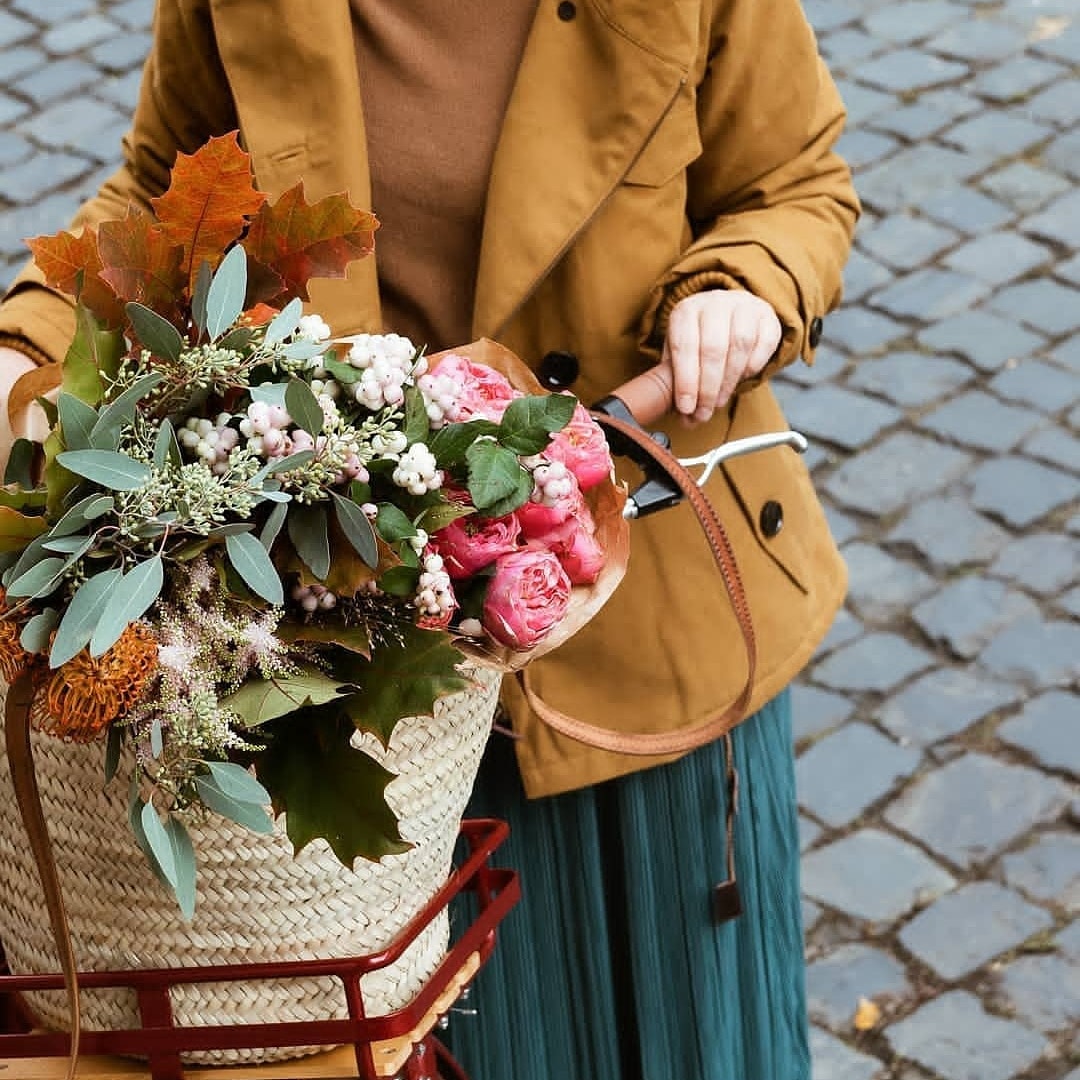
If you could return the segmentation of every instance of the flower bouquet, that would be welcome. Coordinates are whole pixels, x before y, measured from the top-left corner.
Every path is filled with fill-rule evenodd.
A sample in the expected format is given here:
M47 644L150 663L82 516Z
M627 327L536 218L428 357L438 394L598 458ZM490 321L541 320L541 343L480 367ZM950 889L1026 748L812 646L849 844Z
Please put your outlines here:
M299 184L272 203L253 185L249 158L231 134L177 159L169 189L144 213L29 242L48 284L77 296L78 333L57 375L58 395L37 398L53 427L44 445L16 442L0 490L0 671L26 706L15 719L28 724L77 958L86 968L272 959L380 949L441 885L493 712L500 674L564 640L605 601L626 566L626 531L603 435L572 396L544 394L521 362L489 341L432 357L395 334L335 338L319 315L302 313L310 277L343 276L349 262L371 252L376 221L337 195L309 206ZM16 970L55 970L48 923L7 776L0 783L0 935ZM445 949L445 924L375 985L365 981L370 1013L397 1007L413 995ZM297 1012L296 989L270 987L241 1006L260 1020ZM188 1019L238 1011L214 987L193 986ZM100 997L88 1023L112 1026L135 1006ZM12 411L41 393L50 374L34 372L13 389ZM325 1016L334 987L305 991L303 1006ZM54 1005L34 1001L46 1021L62 1025Z

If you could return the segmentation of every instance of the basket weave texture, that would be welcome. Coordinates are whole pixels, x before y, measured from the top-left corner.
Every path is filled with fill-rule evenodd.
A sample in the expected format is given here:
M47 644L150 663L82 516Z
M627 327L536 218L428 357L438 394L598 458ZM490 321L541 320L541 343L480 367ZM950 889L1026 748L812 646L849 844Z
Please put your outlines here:
M127 820L127 786L118 780L103 789L104 744L75 745L36 733L32 736L38 778L79 970L190 966L363 955L383 949L447 880L458 830L495 712L500 676L493 668L467 667L476 686L436 702L435 716L400 720L386 751L371 735L354 741L397 775L385 793L412 850L373 863L358 859L354 871L343 867L323 840L312 842L296 857L280 823L274 836L260 836L215 815L189 824L199 867L195 920L185 924L173 898L155 878L135 844ZM27 844L0 738L0 935L12 970L21 974L60 970L38 874ZM177 1024L276 1022L346 1017L342 986L333 978L188 985L171 991ZM409 1003L445 954L450 929L444 911L394 965L365 975L361 988L368 1016L381 1015ZM133 991L82 991L83 1027L88 1030L139 1026ZM199 1063L283 1060L318 1048L193 1053L188 1060ZM68 1007L62 993L27 994L28 1004L45 1026L66 1028ZM0 725L7 687L0 683Z

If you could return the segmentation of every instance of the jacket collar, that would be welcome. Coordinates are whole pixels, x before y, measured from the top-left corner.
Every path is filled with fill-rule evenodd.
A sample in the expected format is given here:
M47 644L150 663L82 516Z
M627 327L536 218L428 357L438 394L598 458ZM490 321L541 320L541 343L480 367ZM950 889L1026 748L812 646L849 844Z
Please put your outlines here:
M663 19L657 19L651 0L616 7L611 0L578 0L573 20L560 20L553 0L540 0L493 162L479 267L473 323L474 336L498 337L572 241L602 207L672 103L688 73L685 47L666 47L657 29L680 42L692 41L696 28L686 25L693 3L663 4ZM371 190L349 0L209 0L222 61L228 74L240 122L262 188L275 195L303 176L309 199L346 190L355 205L370 206ZM349 325L378 324L378 305L374 260L366 259L350 272L349 302L362 310L349 313Z

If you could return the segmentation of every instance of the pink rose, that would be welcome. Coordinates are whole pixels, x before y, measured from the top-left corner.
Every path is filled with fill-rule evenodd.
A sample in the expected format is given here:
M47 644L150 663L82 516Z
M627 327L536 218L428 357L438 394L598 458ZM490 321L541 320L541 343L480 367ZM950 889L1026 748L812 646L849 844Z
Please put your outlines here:
M512 515L494 519L471 515L456 520L436 533L433 539L447 571L452 579L467 578L494 562L500 556L517 549L521 530L518 520Z
M548 551L528 548L497 559L495 573L486 593L482 614L482 625L494 640L510 648L521 651L535 647L565 617L570 598L571 583L555 555Z
M561 499L552 507L539 502L527 501L513 513L520 523L522 536L528 540L541 538L571 517L588 513L588 508L579 489L575 489L566 499Z
M587 490L611 476L613 465L607 441L603 431L582 405L578 404L570 421L562 430L556 433L543 453L548 459L562 461L575 476L582 490Z
M588 585L596 581L605 563L605 554L595 535L595 527L590 516L586 518L574 515L533 542L553 552L573 585Z
M461 420L479 417L496 422L501 421L505 409L512 400L522 396L503 375L485 365L477 364L458 354L450 353L441 359L434 370L438 375L451 378L456 385L457 411Z

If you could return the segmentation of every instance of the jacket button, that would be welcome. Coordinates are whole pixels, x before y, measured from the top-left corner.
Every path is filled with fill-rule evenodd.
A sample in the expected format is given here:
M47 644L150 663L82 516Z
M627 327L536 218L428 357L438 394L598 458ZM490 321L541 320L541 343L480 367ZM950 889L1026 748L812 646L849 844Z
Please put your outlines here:
M823 329L823 320L819 317L814 317L809 324L808 340L811 348L817 348L821 340Z
M541 360L538 372L539 380L546 389L553 390L563 390L572 385L578 377L580 370L580 365L577 357L572 353L564 351L553 351L547 353Z
M764 535L769 538L775 537L781 530L783 526L783 512L782 505L776 500L767 500L762 507L759 518L759 524Z
M563 21L572 21L576 16L576 5L570 0L561 0L557 8L557 14L559 19Z

